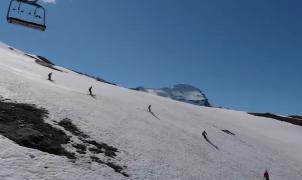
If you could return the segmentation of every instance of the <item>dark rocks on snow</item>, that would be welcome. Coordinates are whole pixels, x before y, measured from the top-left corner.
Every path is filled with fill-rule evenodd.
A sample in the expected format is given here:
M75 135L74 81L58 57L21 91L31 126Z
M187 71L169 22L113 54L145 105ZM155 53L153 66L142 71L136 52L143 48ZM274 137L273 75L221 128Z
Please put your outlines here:
M65 150L62 145L70 142L70 139L63 131L53 127L51 125L44 122L44 118L47 117L48 112L44 109L38 108L34 105L14 103L8 102L0 102L0 133L4 136L22 146L35 149L52 154L63 156L65 156L70 159L75 159L75 155Z
M290 123L296 125L302 126L302 119L295 117L289 117L279 116L274 114L268 113L247 113L255 116L270 118L281 121Z
M95 156L90 156L91 161L99 163L107 166L111 168L116 172L121 174L126 177L129 177L129 175L123 171L127 167L123 167L111 161L112 160L117 156L118 150L118 149L105 143L100 143L93 140L87 135L83 132L74 124L72 122L70 119L66 118L59 122L58 125L62 126L66 131L68 131L75 136L81 141L82 141L82 144L72 144L72 146L76 149L77 153L82 154L87 154L88 151L96 155L99 154L104 154L105 159L107 160L99 160L101 159Z
M100 153L104 153L106 157L107 156L113 158L117 156L116 154L118 151L118 149L114 147L107 145L109 144L103 143L99 143L93 140L80 139L82 140L82 142L95 146L93 148L89 148L89 150L93 152L98 154Z
M24 54L27 56L36 60L34 61L38 64L51 69L61 72L63 72L63 71L54 67L56 65L49 60L44 57L38 55L37 57L33 56L29 54Z
M292 115L288 117L299 119L301 119L302 121L302 116L296 115Z
M46 58L42 56L38 55L37 56L38 58L44 62L51 65L55 65L55 64Z
M0 102L9 101L12 99L3 98L5 97L0 96Z
M68 151L61 145L70 144L75 148L77 153L84 155L87 153L87 149L94 154L98 154L102 153L106 159L105 161L101 161L98 157L91 158L91 160L107 166L113 169L124 176L129 177L124 171L125 168L111 161L117 156L118 149L105 143L99 143L93 140L91 140L89 136L85 134L68 119L65 119L58 123L58 124L71 133L74 138L78 138L83 143L75 143L71 144L71 139L64 131L56 128L44 122L44 118L48 116L48 111L42 108L38 108L34 105L18 103L0 101L0 134L20 145L25 147L35 149L52 154L63 156L76 161L76 154ZM34 156L30 156L31 158L35 158Z
M77 126L72 123L70 119L66 118L64 119L57 124L60 125L62 127L67 131L68 131L74 135L77 136L85 138L86 138L90 137L77 128Z
M65 129L65 130L78 137L84 144L88 145L92 145L93 147L88 148L89 150L90 151L97 154L102 153L106 154L104 155L113 158L115 157L117 152L118 152L118 149L105 143L101 143L94 141L96 140L87 139L90 138L90 137L79 129L75 124L73 124L71 120L67 118L64 119L57 124L61 126ZM77 144L72 146L81 151L83 151L85 145Z
M81 144L72 144L73 147L76 148L78 153L81 154L86 154L87 148L85 145Z
M98 162L96 163L107 165L107 166L112 168L115 172L119 173L126 177L130 177L129 176L127 173L123 172L123 170L124 168L120 166L115 164L115 163L108 161L106 162L101 160L97 157L96 156L92 156L90 157L93 162Z

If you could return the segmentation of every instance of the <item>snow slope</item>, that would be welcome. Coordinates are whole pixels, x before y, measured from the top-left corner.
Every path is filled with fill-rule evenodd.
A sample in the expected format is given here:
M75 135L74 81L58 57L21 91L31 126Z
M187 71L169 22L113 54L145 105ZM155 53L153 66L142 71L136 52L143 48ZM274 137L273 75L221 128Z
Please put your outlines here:
M184 84L177 84L172 87L173 88L167 87L157 89L153 88L148 88L138 87L134 89L136 90L149 93L176 100L183 102L184 102L201 106L205 106L209 107L211 106L206 96L202 92L201 90L197 88L190 85Z
M117 161L121 164L127 166L128 178L114 172L111 168L95 163L87 163L85 157L78 161L72 162L64 157L52 155L33 149L22 147L0 135L0 180L24 179L38 180L45 179L54 180L58 179L71 180L129 179L184 180L249 180L262 179L263 171L268 168L272 180L302 180L302 127L271 119L252 116L244 112L196 106L168 99L153 95L103 83L60 67L55 67L65 72L56 71L35 63L34 59L24 55L21 51L10 50L7 45L0 44L0 96L19 102L36 104L47 109L50 114L46 121L55 126L54 121L59 121L65 118L69 118L88 135L99 141L105 142L118 148L119 150ZM201 133L203 129L207 131L209 139L221 150L216 149L202 138ZM93 90L96 95L96 99L91 98L87 93L89 85L93 85ZM160 119L154 118L146 109L149 104L152 104L152 110ZM52 71L54 83L47 81L47 74ZM237 134L234 136L224 133L220 129L225 129Z

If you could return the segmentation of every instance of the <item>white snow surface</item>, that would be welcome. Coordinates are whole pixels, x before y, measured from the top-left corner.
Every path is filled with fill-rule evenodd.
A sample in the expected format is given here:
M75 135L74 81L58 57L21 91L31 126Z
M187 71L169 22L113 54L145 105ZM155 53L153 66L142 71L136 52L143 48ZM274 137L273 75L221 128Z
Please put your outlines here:
M34 59L25 56L22 51L12 50L2 43L0 47L0 95L13 101L35 104L48 110L50 114L46 122L58 127L52 121L59 121L65 118L70 118L77 126L94 139L100 142L104 142L120 149L116 160L119 164L127 166L126 172L131 176L127 178L115 172L109 167L94 163L88 164L84 158L74 163L66 158L19 146L12 141L0 135L0 180L103 180L110 179L117 180L121 179L164 180L250 180L263 179L263 174L266 168L269 172L272 180L302 180L302 127L271 119L252 116L245 112L196 106L145 93L103 83L60 67L64 72L58 72L35 63ZM209 139L221 150L216 149L204 140L201 134L203 130L207 131ZM152 104L152 110L160 119L155 118L146 111L148 104ZM88 95L88 88L91 84L93 88L93 92L97 95L95 100ZM53 72L53 83L46 80L48 72ZM224 133L220 129L226 129L236 134L235 136Z

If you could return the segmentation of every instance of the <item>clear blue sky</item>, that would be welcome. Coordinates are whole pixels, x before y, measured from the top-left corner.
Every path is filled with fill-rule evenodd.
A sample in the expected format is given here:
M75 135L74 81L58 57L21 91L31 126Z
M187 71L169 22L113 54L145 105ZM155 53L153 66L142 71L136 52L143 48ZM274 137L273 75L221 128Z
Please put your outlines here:
M0 40L17 48L47 57L58 65L95 75L127 87L143 86L148 87L158 87L167 86L177 83L188 83L200 88L204 91L213 105L248 111L271 112L282 114L302 114L302 0L296 0L141 0L57 0L56 4L49 4L45 5L48 15L47 20L48 28L45 33L8 24L4 21L9 0L0 0L0 6Z

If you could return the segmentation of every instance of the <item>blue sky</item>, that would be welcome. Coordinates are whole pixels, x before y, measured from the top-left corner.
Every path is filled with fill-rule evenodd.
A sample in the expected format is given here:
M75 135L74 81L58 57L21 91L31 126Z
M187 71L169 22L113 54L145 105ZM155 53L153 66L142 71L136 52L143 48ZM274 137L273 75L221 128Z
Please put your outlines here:
M40 32L13 25L7 24L5 18L9 0L1 0L0 5L0 33L0 40L22 50L41 55L50 59L58 65L95 75L127 87L143 86L148 87L159 87L168 86L178 83L188 83L200 88L204 91L213 105L248 111L271 112L282 114L302 114L302 7L302 0L234 0L230 1L222 0L77 0L57 0L55 4L44 4L47 10L47 21L48 29L44 32Z

